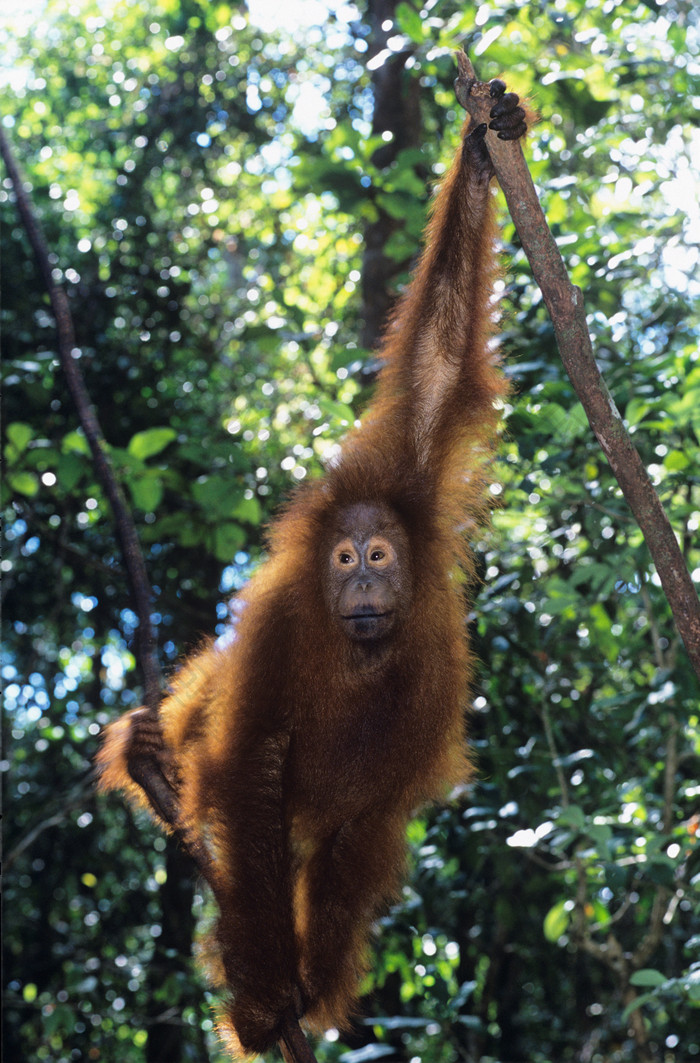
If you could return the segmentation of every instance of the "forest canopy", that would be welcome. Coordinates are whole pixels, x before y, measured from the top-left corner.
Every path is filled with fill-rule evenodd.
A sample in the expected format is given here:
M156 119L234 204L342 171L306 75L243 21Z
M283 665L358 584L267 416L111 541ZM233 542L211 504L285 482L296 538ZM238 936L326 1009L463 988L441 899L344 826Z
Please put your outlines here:
M664 505L696 584L700 581L700 12L690 0L507 2L217 3L192 0L35 2L0 21L2 123L49 247L53 278L68 294L84 378L137 526L153 591L160 661L166 674L206 635L225 636L233 620L228 601L265 553L265 526L292 487L322 469L372 391L381 323L414 264L433 188L454 153L462 117L453 92L455 47L465 46L483 80L501 75L540 112L526 152L547 218L573 282L582 288L596 359ZM411 878L400 902L382 919L362 1014L351 1036L332 1031L315 1047L319 1060L536 1063L688 1062L700 1058L699 690L646 546L560 363L550 319L501 201L500 351L513 384L494 473L492 522L477 544L481 587L468 623L480 664L469 725L477 774L469 789L410 826ZM111 513L58 361L55 320L5 171L0 191L2 233L4 730L6 832L4 1058L33 1061L224 1062L212 1022L213 991L199 981L191 960L214 909L180 849L114 799L96 798L92 764L102 726L143 697L134 644L137 622Z

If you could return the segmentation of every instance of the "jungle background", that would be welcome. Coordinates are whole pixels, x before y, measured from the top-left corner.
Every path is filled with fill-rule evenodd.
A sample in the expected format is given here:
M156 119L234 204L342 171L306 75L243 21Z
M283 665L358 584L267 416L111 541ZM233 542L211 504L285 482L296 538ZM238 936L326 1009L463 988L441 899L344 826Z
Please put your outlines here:
M431 190L452 155L462 120L452 90L455 47L466 46L483 81L501 73L542 115L525 149L547 216L574 282L583 287L597 359L669 514L694 577L700 581L700 9L690 0L491 0L486 4L384 0L222 3L197 0L32 2L1 7L0 113L73 311L82 371L135 516L154 592L160 656L166 672L205 635L226 630L230 597L264 553L264 525L293 485L319 470L371 391L380 324L416 258ZM481 663L469 725L477 769L473 786L410 826L411 876L401 901L382 919L360 1018L350 1035L331 1031L315 1046L320 1062L687 1063L700 1057L700 727L697 687L645 545L559 363L550 322L502 206L501 349L514 385L495 471L493 523L477 544L482 582L467 622ZM224 1062L214 1031L213 996L191 961L213 907L180 850L114 797L97 798L91 768L101 726L141 699L129 591L112 520L61 372L46 292L4 172L0 186L4 374L3 733L6 874L4 908L4 1058L12 1062L99 1060L126 1063Z

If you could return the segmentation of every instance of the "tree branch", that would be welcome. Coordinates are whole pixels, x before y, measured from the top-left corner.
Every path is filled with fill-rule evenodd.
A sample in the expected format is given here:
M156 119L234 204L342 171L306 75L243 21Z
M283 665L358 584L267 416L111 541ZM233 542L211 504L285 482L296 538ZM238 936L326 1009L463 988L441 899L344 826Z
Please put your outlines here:
M151 590L135 526L126 500L112 468L103 434L89 396L79 364L81 352L77 346L72 317L66 293L54 280L46 242L24 186L20 173L4 131L0 128L0 150L14 189L18 210L48 292L56 324L58 354L79 419L90 448L97 476L111 504L119 543L122 551L139 624L137 634L137 657L143 674L145 702L151 712L157 715L161 686L161 674L155 650L155 639L151 616Z
M693 668L700 679L700 602L671 525L597 366L592 349L581 290L571 284L566 269L539 202L519 141L501 141L493 130L487 130L486 143L513 221L552 320L561 357L579 399L623 493L642 531ZM488 123L492 101L487 84L476 82L474 69L464 53L458 53L459 76L455 84L458 101L478 122Z
M294 1013L290 1010L286 1016L282 1034L279 1041L279 1047L285 1063L317 1063L317 1060L304 1034Z

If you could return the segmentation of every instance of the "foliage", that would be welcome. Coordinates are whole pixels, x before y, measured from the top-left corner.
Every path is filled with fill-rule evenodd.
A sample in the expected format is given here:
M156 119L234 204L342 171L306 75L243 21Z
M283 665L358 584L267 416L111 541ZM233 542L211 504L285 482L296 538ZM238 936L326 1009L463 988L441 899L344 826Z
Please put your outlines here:
M700 573L700 378L698 313L700 17L687 1L567 0L538 5L496 0L487 5L398 3L390 51L409 51L405 81L419 80L425 147L383 170L372 162L371 97L363 58L372 29L366 10L333 4L320 27L255 26L241 5L181 0L111 4L82 1L5 19L2 113L73 308L83 371L116 465L133 503L155 593L163 662L170 666L202 634L226 629L226 594L240 585L263 547L262 528L286 490L318 469L355 415L373 367L371 353L358 348L362 233L382 209L398 222L386 250L404 270L425 223L426 175L438 177L458 136L451 48L465 40L482 79L501 73L541 111L528 153L545 209L574 281L584 289L597 358L695 572ZM385 917L363 1025L318 1047L319 1059L558 1061L653 1059L682 1063L699 1057L698 764L700 741L697 689L645 547L557 361L551 326L505 218L503 348L515 384L499 461L493 524L478 545L484 577L470 625L482 666L471 719L477 779L453 805L412 825L413 876L401 902ZM5 180L0 190L3 225L4 440L5 760L10 865L6 890L6 1057L33 1060L220 1059L205 993L188 959L195 925L206 923L210 903L195 893L174 852L146 822L92 793L90 766L101 724L139 699L131 647L135 623L107 509L57 367L53 321Z

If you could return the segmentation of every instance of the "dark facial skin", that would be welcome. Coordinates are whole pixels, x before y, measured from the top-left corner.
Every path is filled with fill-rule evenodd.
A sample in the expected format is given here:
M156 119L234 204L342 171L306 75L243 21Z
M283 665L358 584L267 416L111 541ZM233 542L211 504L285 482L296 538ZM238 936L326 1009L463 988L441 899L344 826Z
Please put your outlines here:
M394 631L407 605L410 594L410 575L408 561L408 544L405 532L388 508L372 504L356 504L341 512L330 553L327 582L327 598L333 616L350 639L359 642L375 642L387 639Z

